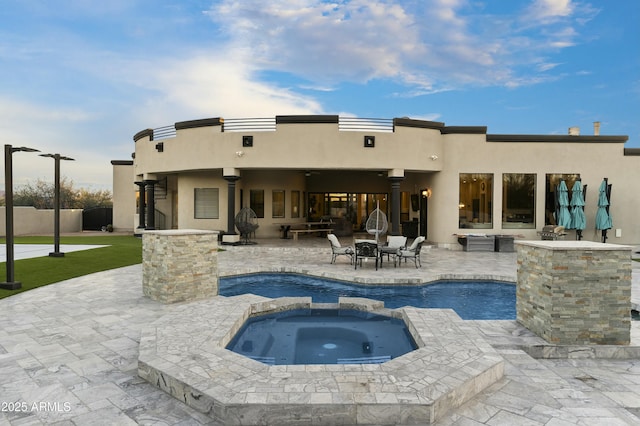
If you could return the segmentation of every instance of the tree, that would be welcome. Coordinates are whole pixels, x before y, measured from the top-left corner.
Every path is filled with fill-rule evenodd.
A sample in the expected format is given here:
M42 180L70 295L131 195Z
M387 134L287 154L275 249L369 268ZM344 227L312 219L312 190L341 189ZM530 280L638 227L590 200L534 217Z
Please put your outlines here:
M97 207L112 207L112 199L111 192L107 190L96 190L94 191L82 188L76 190L73 185L73 181L63 176L60 181L60 206L63 210L72 208L81 209ZM55 184L38 179L35 184L29 183L23 185L14 192L14 206L32 206L38 209L51 209L55 208Z
M86 209L98 207L111 207L113 204L112 195L111 191L107 190L97 190L91 191L85 188L80 188L76 193L76 200L78 205L82 206L83 209Z

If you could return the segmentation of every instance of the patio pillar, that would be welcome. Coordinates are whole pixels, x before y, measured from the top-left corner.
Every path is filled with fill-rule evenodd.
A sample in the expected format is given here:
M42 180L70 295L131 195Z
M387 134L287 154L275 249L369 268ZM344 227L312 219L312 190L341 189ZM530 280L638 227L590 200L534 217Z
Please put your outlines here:
M145 202L146 204L145 189L145 184L142 180L137 182L133 182L139 187L139 220L138 229L144 230L146 226L146 207Z
M400 230L400 218L401 202L400 183L405 177L394 177L388 177L391 182L391 203L392 209L391 214L392 224L391 231L391 235L401 235Z
M146 230L155 230L155 186L156 180L145 180L144 183L146 187L146 191L147 201L148 206L147 213Z
M227 205L228 209L227 216L227 235L236 235L235 230L235 195L236 181L241 178L238 176L224 176L224 178L228 183L228 198Z

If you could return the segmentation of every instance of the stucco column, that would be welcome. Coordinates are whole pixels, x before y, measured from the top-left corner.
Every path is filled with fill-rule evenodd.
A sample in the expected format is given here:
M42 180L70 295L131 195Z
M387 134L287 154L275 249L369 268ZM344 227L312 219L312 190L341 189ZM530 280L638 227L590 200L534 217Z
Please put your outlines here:
M238 176L224 176L224 178L228 183L228 199L227 204L228 208L227 217L227 235L235 235L235 195L236 181L241 178Z
M139 222L138 229L145 229L146 225L146 197L145 184L142 180L138 182L134 182L139 188Z
M147 213L146 230L155 230L155 186L156 180L145 180L144 183L146 186L146 193L148 205Z
M400 235L400 215L401 203L400 184L404 177L388 177L391 182L391 204L392 208L391 215L392 220L391 235Z

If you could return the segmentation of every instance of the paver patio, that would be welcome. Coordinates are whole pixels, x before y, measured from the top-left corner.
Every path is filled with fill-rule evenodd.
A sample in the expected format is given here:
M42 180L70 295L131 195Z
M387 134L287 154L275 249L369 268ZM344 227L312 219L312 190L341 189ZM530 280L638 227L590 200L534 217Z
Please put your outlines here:
M161 391L137 376L138 346L141 330L152 322L183 305L162 305L142 296L141 265L136 265L78 278L0 299L0 425L49 424L71 425L104 424L213 424L209 418ZM470 321L506 360L505 377L457 410L446 415L438 424L539 425L640 425L640 359L535 359L519 348L542 342L514 321ZM233 247L219 254L219 265L222 275L253 272L260 270L297 272L369 282L389 280L429 280L433 278L491 278L515 281L515 253L470 253L432 249L423 251L423 267L417 271L411 264L396 269L386 264L378 272L368 265L355 271L346 259L330 265L330 249L327 241L320 238L301 238L297 244L290 241L261 241L257 246ZM640 298L640 263L634 261L632 298L636 308ZM640 321L632 321L632 346L640 346Z

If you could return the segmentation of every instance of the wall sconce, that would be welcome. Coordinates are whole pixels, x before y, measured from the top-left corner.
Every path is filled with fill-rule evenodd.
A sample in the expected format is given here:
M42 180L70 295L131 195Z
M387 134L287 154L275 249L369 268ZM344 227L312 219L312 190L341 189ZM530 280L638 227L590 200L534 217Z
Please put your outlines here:
M429 188L425 190L422 190L422 197L429 198L430 198L432 194L432 190Z
M430 158L433 161L437 160L439 158L438 156L434 154L435 155L431 155Z
M156 148L157 152L163 152L163 142L160 142L155 145L155 150Z
M364 136L364 147L369 147L371 148L375 147L375 136Z
M253 145L253 136L243 136L242 139L242 146L245 147L252 147Z
M236 151L235 153L238 158L239 156L239 158L244 156L245 152L244 154L244 151Z

